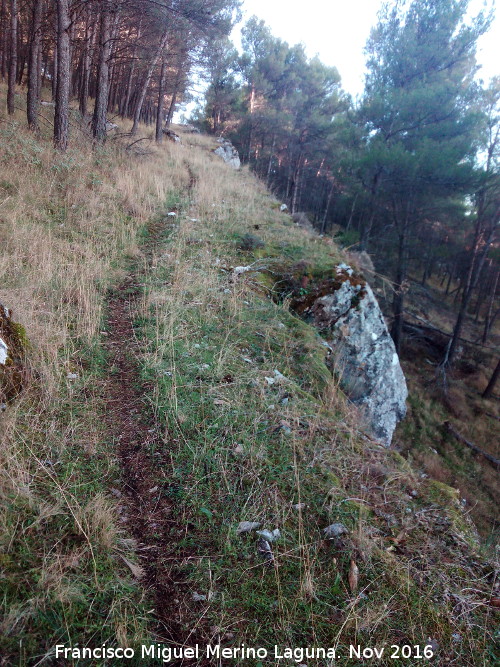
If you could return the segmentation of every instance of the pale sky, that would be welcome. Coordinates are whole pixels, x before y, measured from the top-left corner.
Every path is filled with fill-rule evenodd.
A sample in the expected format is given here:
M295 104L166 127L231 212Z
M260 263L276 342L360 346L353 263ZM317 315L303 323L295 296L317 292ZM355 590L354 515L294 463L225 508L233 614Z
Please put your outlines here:
M325 65L337 67L342 79L343 88L354 96L362 92L364 84L364 69L365 59L363 50L371 28L377 23L377 12L383 0L244 0L243 9L244 15L242 24L254 14L264 20L271 30L273 35L282 39L290 44L303 43L310 58L317 54ZM498 63L500 52L500 17L496 19L488 34L482 37L478 46L478 62L483 65L480 76L486 80L499 73ZM472 16L483 6L483 0L471 0ZM232 39L238 44L238 36L233 34Z

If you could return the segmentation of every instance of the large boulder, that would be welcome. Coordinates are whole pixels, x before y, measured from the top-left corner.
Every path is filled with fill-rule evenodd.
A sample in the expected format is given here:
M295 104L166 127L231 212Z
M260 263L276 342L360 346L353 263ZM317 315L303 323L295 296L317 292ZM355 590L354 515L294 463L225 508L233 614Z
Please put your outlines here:
M360 275L356 274L352 268L344 264L337 267L335 278L330 282L331 288L328 292L324 285L320 296L307 308L309 316L317 327L325 331L334 352L335 369L340 375L343 387L353 402L359 406L368 431L386 446L390 445L396 425L406 414L407 387L395 347L376 299L370 287Z
M235 169L239 169L241 165L239 156L238 152L231 142L225 139L221 138L217 140L221 145L213 152L220 157L230 166Z

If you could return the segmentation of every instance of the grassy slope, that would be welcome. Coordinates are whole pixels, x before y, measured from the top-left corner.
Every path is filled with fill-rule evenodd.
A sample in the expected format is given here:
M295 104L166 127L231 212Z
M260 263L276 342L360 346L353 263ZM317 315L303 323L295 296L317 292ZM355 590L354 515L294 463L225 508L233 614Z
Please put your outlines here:
M485 628L492 610L478 604L478 585L492 586L490 575L474 560L474 530L461 510L455 490L416 476L401 457L364 440L356 430L356 423L324 363L324 349L316 333L289 312L286 302L278 305L261 289L266 283L258 269L274 272L277 279L285 266L301 260L310 274L330 271L339 259L338 250L292 225L262 186L247 172L235 174L211 156L185 146L178 148L188 160L196 181L192 195L181 209L165 253L159 256L147 289L148 298L136 324L144 345L144 376L155 388L154 403L173 454L173 471L157 491L175 496L183 525L182 538L167 557L177 556L186 585L177 601L187 636L226 640L229 644L336 645L371 642L421 643L432 637L459 664L489 664L488 633ZM269 529L279 528L284 536L276 545L276 568L263 569L253 538L235 535L239 521L259 521ZM352 532L340 545L322 541L322 527L341 520ZM239 251L240 239L248 233L258 235L267 245L253 252ZM350 592L347 573L353 558L360 569L360 597ZM230 267L253 263L257 271L232 279ZM288 378L280 384L267 384L275 369ZM208 602L192 603L192 592L206 595ZM201 143L206 150L207 140L185 137L185 143ZM305 505L301 512L293 508L299 502Z
M24 324L29 342L27 357L31 381L26 393L0 416L0 507L1 581L0 664L35 664L58 643L128 643L143 637L147 623L142 593L122 560L134 561L134 546L122 528L112 490L119 475L113 444L103 430L102 386L108 369L100 342L106 288L121 277L124 256L138 256L137 234L174 189L182 187L182 169L166 169L165 153L158 152L143 159L131 156L112 143L93 153L74 119L72 148L63 156L51 149L50 127L44 124L40 138L34 138L24 130L24 119L20 111L13 123L3 117L0 126L1 155L0 160L0 301L13 310L15 320ZM4 88L0 89L0 106L5 107ZM79 375L76 380L68 380L68 372Z
M134 561L133 544L121 527L114 490L121 484L113 447L99 417L107 370L101 344L106 286L118 283L128 265L144 266L139 233L147 221L175 206L178 216L163 218L171 233L145 277L144 298L134 320L142 348L141 371L165 438L162 450L148 453L172 461L166 469L159 466L157 494L166 494L177 508L177 523L168 531L164 567L173 567L183 583L174 602L184 640L220 640L227 645L344 646L348 644L424 644L431 637L454 665L492 664L492 568L480 559L473 530L452 489L417 476L402 458L367 441L357 432L356 420L324 363L324 348L315 332L289 312L286 302L276 305L267 292L286 266L303 260L309 274L326 272L340 259L337 249L293 226L263 187L248 172L234 173L210 153L210 140L186 135L182 146L168 146L144 158L132 158L111 145L93 155L82 145L63 157L55 155L45 139L36 140L4 121L0 127L7 150L3 159L0 288L0 300L14 308L16 318L26 326L31 345L28 356L34 380L29 390L2 416L2 612L2 651L8 663L35 664L57 642L127 644L149 639L148 604L121 557ZM275 566L264 568L253 537L235 535L242 520L258 521L283 533L274 547ZM322 529L334 521L342 521L352 532L339 543L323 541ZM239 251L241 237L249 232L260 237L266 245L253 251ZM255 262L256 271L232 280L230 268ZM348 572L353 559L359 568L358 592L350 591ZM287 379L269 385L276 369ZM208 597L194 602L194 592ZM80 376L68 381L68 370Z

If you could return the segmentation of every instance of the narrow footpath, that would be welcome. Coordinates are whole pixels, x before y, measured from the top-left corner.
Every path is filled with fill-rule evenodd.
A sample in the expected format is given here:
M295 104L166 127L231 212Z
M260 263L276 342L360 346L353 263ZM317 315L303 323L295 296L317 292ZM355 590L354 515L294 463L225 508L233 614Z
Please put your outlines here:
M154 603L154 616L156 623L152 628L154 639L176 645L188 640L179 615L180 604L176 596L184 597L181 567L185 557L177 545L182 527L176 523L175 502L160 491L171 468L170 452L147 398L148 388L142 380L137 360L140 355L140 347L134 333L133 320L141 293L141 284L150 269L156 253L165 243L165 221L150 223L148 235L141 249L147 258L146 269L134 267L120 285L109 292L107 300L107 336L104 343L110 370L106 388L106 420L108 431L115 444L122 475L122 488L118 491L124 525L137 542L136 549L142 572L129 563L132 570L139 577L147 595Z

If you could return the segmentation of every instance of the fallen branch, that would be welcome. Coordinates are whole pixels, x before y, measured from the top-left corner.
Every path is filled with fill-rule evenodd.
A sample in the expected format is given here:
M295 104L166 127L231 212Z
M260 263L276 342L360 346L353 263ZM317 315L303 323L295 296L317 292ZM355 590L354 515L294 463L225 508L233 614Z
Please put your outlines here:
M140 142L145 140L149 141L151 140L147 137L143 137L136 140L130 144L126 146L126 150L130 150L131 147Z
M411 328L416 332L420 329L424 335L426 333L429 334L435 333L450 339L453 334L444 331L432 325L427 321L417 315L407 310L403 310L405 314L423 323L423 325L415 325L405 321L403 326ZM460 337L458 338L460 342L486 350L496 350L494 346L489 346Z
M446 430L450 433L460 442L467 446L475 452L480 454L496 467L500 467L500 459L496 458L473 443L469 441L456 431L449 421L445 421L443 425L445 426Z

